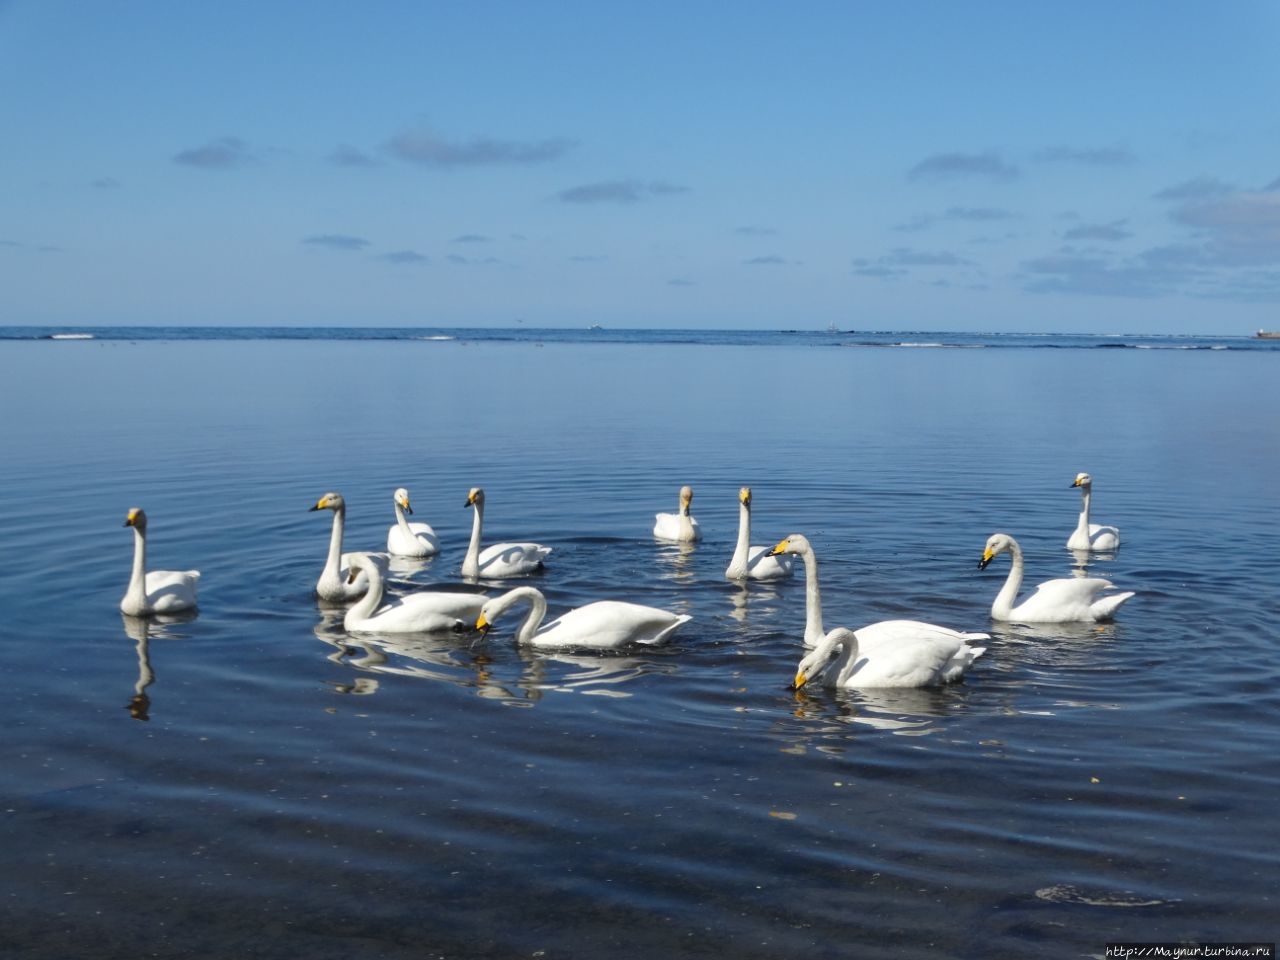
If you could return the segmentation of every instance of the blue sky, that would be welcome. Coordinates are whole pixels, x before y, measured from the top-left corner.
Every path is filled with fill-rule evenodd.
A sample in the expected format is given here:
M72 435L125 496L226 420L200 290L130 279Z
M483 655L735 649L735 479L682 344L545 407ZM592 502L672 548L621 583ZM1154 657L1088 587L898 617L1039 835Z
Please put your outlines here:
M1280 4L1256 2L580 3L86 2L0 0L0 324L246 324L681 327L1248 333L1280 322Z

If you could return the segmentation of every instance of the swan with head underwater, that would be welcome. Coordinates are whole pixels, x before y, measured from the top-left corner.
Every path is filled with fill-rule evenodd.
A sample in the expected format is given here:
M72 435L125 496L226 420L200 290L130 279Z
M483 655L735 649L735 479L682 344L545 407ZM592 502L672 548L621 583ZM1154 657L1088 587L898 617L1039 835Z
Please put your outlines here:
M1090 510L1092 479L1088 473L1080 472L1070 486L1080 488L1082 492L1082 503L1077 525L1067 541L1067 549L1074 550L1105 552L1115 551L1120 545L1120 534L1117 527L1090 523Z
M484 594L447 591L424 591L388 598L384 594L385 558L375 554L356 552L348 555L349 579L365 575L369 584L364 596L346 611L342 625L348 633L460 633L468 630L488 599Z
M351 600L363 595L368 588L368 578L362 573L353 579L349 577L348 562L350 555L342 552L345 517L345 501L339 493L327 492L308 510L315 511L327 509L333 511L333 518L329 549L325 564L316 585L315 592L321 599L342 601Z
M1110 581L1099 578L1080 577L1052 579L1039 584L1033 593L1019 604L1015 604L1024 574L1023 552L1014 537L1003 533L995 533L988 539L978 569L985 569L995 556L1007 551L1011 556L1011 568L1005 583L992 604L991 615L994 620L1030 623L1100 622L1112 619L1121 605L1135 594L1131 591L1116 593L1105 593L1114 587Z
M156 614L166 614L192 610L197 607L197 584L201 572L194 570L182 571L146 570L146 542L147 516L141 508L134 507L129 510L123 525L134 529L134 555L131 576L120 606L121 612L128 616L141 617Z
M636 645L656 645L665 642L683 624L692 619L689 615L672 613L655 607L621 601L595 601L569 611L546 623L547 604L544 595L534 587L521 585L486 602L475 623L477 629L487 632L499 617L517 603L528 601L532 607L516 630L515 639L518 644L544 649L572 649L617 650Z
M750 545L750 515L752 496L751 487L743 486L739 492L740 511L738 538L735 550L725 575L728 580L772 580L791 577L793 564L791 556L784 554L775 556L770 547Z
M685 485L680 488L678 502L678 513L656 513L653 531L654 538L672 542L688 543L700 540L701 534L698 522L690 513L693 492L691 486Z
M481 550L481 542L485 496L483 489L477 487L470 489L465 506L473 507L475 511L470 542L461 567L462 576L469 579L486 578L502 579L527 575L542 569L544 559L552 552L552 548L530 542L506 542L491 545Z
M439 552L439 539L430 525L422 522L409 522L405 515L413 513L407 488L400 487L393 493L393 505L397 522L389 528L387 538L387 549L390 554L403 557L429 557Z

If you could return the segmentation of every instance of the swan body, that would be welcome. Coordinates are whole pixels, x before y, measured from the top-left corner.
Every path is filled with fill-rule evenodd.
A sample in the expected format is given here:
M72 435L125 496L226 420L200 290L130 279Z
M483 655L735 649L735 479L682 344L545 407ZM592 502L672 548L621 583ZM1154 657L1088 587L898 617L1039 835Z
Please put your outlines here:
M698 522L690 513L693 492L691 487L687 485L680 488L678 513L656 513L653 531L654 537L661 540L676 542L693 542L702 538Z
M1092 477L1084 472L1078 474L1071 486L1080 488L1082 492L1082 504L1076 528L1069 537L1066 545L1068 549L1102 552L1114 551L1120 544L1120 534L1117 527L1090 523L1090 508Z
M858 650L868 656L883 646L893 648L906 648L921 643L936 643L965 644L990 639L989 634L958 631L925 622L912 620L887 620L869 624L854 631ZM822 646L830 636L824 631L816 556L810 543L802 534L791 534L772 549L775 554L787 553L800 556L804 563L806 575L806 623L803 641L805 648L816 649ZM880 684L885 685L919 685L915 684Z
M683 624L691 619L690 615L675 614L658 608L622 601L596 601L571 610L544 624L547 607L545 597L535 588L522 585L485 603L475 624L477 629L488 630L494 621L513 605L528 600L532 607L516 631L516 643L539 648L587 648L601 650L613 650L635 645L653 645L663 643Z
M123 525L134 529L134 555L131 576L120 606L121 612L129 616L141 617L156 614L166 614L195 609L197 605L197 583L200 577L200 571L146 571L146 533L147 519L144 510L135 507L129 510Z
M916 624L912 631L889 643L870 645L862 641L864 630L855 631L842 627L835 628L812 650L803 657L797 669L794 687L799 689L816 679L831 688L910 688L940 685L958 680L987 648L969 644L971 640L986 638L986 634L962 634L943 628L935 628L936 632L927 631L928 624Z
M530 542L507 542L494 544L482 550L480 546L482 531L485 496L482 488L472 488L469 492L466 505L475 509L471 538L461 569L463 577L475 579L480 577L499 579L528 575L543 568L545 558L552 552L552 548Z
M362 596L368 588L368 577L362 574L351 580L348 564L350 555L342 552L342 547L345 518L345 501L338 492L326 492L309 511L333 510L333 519L329 549L325 564L316 585L315 592L321 599L342 601L351 600Z
M486 595L446 591L420 592L389 598L384 597L384 559L368 553L351 553L349 557L349 577L366 576L368 581L367 593L346 611L343 621L344 630L351 633L367 632L378 633L456 633L468 630L487 599Z
M397 522L388 529L387 549L390 554L406 557L424 557L431 556L439 552L439 539L430 525L422 522L409 522L404 515L413 513L407 489L400 487L394 493L392 498Z
M1024 573L1023 553L1016 540L1007 534L995 533L988 540L978 568L983 569L1000 553L1008 552L1011 556L1011 570L991 608L991 617L996 620L1029 623L1100 622L1112 619L1121 605L1135 594L1131 591L1118 593L1106 593L1114 588L1112 582L1099 578L1078 577L1053 579L1040 583L1032 594L1015 606Z
M785 578L792 576L793 560L788 554L774 555L769 547L750 545L750 512L752 495L749 487L743 486L739 492L740 512L738 538L734 554L725 574L727 580L753 579L758 580L771 580Z

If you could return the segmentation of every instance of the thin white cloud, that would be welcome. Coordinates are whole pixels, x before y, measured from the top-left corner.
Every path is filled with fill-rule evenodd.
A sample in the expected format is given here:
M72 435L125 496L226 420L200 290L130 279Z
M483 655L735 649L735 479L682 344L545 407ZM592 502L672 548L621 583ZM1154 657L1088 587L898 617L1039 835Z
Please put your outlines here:
M610 203L624 205L630 205L652 197L672 195L688 192L688 188L661 181L616 180L586 184L560 191L556 196L561 202L579 204Z
M931 155L918 163L908 172L908 179L914 181L934 179L977 178L1003 182L1009 182L1018 178L1019 170L999 157L995 152L988 151L981 153L950 152Z
M231 169L255 162L255 158L246 142L236 137L224 137L201 146L182 150L173 156L173 163L204 169Z
M301 242L305 245L325 248L342 251L358 251L370 246L370 241L360 237L340 234L323 234L304 238Z

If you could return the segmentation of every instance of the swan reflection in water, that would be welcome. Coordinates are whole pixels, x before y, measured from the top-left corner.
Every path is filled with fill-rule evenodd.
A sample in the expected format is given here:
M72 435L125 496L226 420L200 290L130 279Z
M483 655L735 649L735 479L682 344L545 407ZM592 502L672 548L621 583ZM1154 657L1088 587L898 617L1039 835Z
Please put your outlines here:
M796 743L796 749L802 750L808 746L829 751L848 735L850 725L856 724L905 736L924 736L944 729L937 721L955 714L958 698L963 698L963 686L859 689L806 687L791 692L795 702L790 714L805 725L804 737ZM788 739L795 739L795 730L787 729Z
M731 605L728 615L745 627L750 625L753 606L757 616L762 616L768 621L777 613L780 596L778 588L769 581L754 582L742 581L741 586L731 590L729 594Z
M194 609L182 613L141 617L122 614L121 618L125 634L134 641L138 663L138 678L134 686L134 693L125 706L132 718L144 722L149 721L151 702L147 689L155 682L156 676L151 664L149 644L151 639L183 639L185 634L172 630L173 626L192 622L198 615Z

